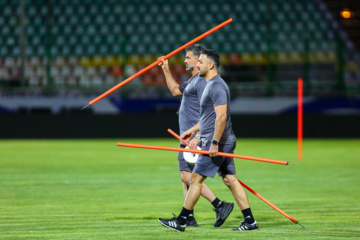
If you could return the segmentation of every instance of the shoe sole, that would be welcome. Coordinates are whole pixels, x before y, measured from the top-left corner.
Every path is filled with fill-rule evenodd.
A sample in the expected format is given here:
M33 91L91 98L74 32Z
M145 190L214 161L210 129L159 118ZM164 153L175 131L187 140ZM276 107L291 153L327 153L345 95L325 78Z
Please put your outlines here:
M256 229L250 229L244 230L234 229L230 229L233 231L255 231L260 230L258 228Z
M234 204L232 204L231 207L231 209L228 214L222 221L218 223L220 225L215 226L216 223L215 222L214 227L220 227L226 220L231 213L234 207Z
M184 232L177 229L171 227L167 225L166 225L158 219L159 223L161 223L164 227L175 230L175 231L180 232Z
M198 227L198 224L194 225L186 225L186 227Z

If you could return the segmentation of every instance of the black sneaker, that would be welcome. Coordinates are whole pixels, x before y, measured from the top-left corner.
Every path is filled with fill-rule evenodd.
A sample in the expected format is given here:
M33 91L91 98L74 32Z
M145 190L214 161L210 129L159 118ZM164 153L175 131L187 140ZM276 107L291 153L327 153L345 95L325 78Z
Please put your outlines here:
M186 223L186 227L198 227L198 224L195 218L190 219L192 220L187 220Z
M251 224L247 223L244 221L242 221L240 226L237 228L231 230L236 231L245 231L254 230L258 230L258 225L256 221L255 222Z
M214 227L220 227L225 221L232 211L234 207L234 204L223 201L223 205L222 207L218 207L213 210L216 212L216 221L214 225Z
M185 225L180 225L177 219L175 214L174 213L174 217L170 219L165 219L159 218L158 221L164 226L168 228L174 229L175 231L184 232L186 227L186 223Z

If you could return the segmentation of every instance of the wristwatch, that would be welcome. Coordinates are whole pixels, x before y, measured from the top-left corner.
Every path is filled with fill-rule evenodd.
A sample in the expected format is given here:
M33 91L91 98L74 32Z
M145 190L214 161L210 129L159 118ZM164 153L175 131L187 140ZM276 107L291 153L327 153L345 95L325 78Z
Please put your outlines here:
M202 137L198 134L196 134L195 137L196 139L200 139Z
M219 142L215 140L212 140L212 144L215 145L219 145Z

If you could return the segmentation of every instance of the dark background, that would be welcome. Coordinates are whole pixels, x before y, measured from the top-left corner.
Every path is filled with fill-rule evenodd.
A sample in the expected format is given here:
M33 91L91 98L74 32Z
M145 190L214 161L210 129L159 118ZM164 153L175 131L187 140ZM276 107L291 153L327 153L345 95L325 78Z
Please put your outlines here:
M39 114L27 115L11 115L1 116L0 121L0 138L157 138L172 137L166 130L169 128L178 133L178 120L176 114L167 114L137 114L115 115L93 115L89 114L67 115L43 115ZM237 137L242 138L258 137L273 138L296 138L297 134L297 116L291 114L287 115L232 115L233 129ZM360 116L356 115L352 116L334 115L310 115L304 115L304 138L352 138L359 137L360 129Z

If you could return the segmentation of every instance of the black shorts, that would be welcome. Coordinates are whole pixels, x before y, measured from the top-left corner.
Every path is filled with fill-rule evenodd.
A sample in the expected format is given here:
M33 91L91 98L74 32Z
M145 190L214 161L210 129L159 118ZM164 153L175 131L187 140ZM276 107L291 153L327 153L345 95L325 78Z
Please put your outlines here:
M203 176L209 177L213 178L217 172L219 176L226 175L235 175L236 173L234 162L233 158L225 157L220 156L212 158L208 155L204 155L200 154L193 171ZM236 140L231 144L219 144L219 152L233 153L236 146ZM211 141L208 141L205 145L200 148L207 151L210 149Z

